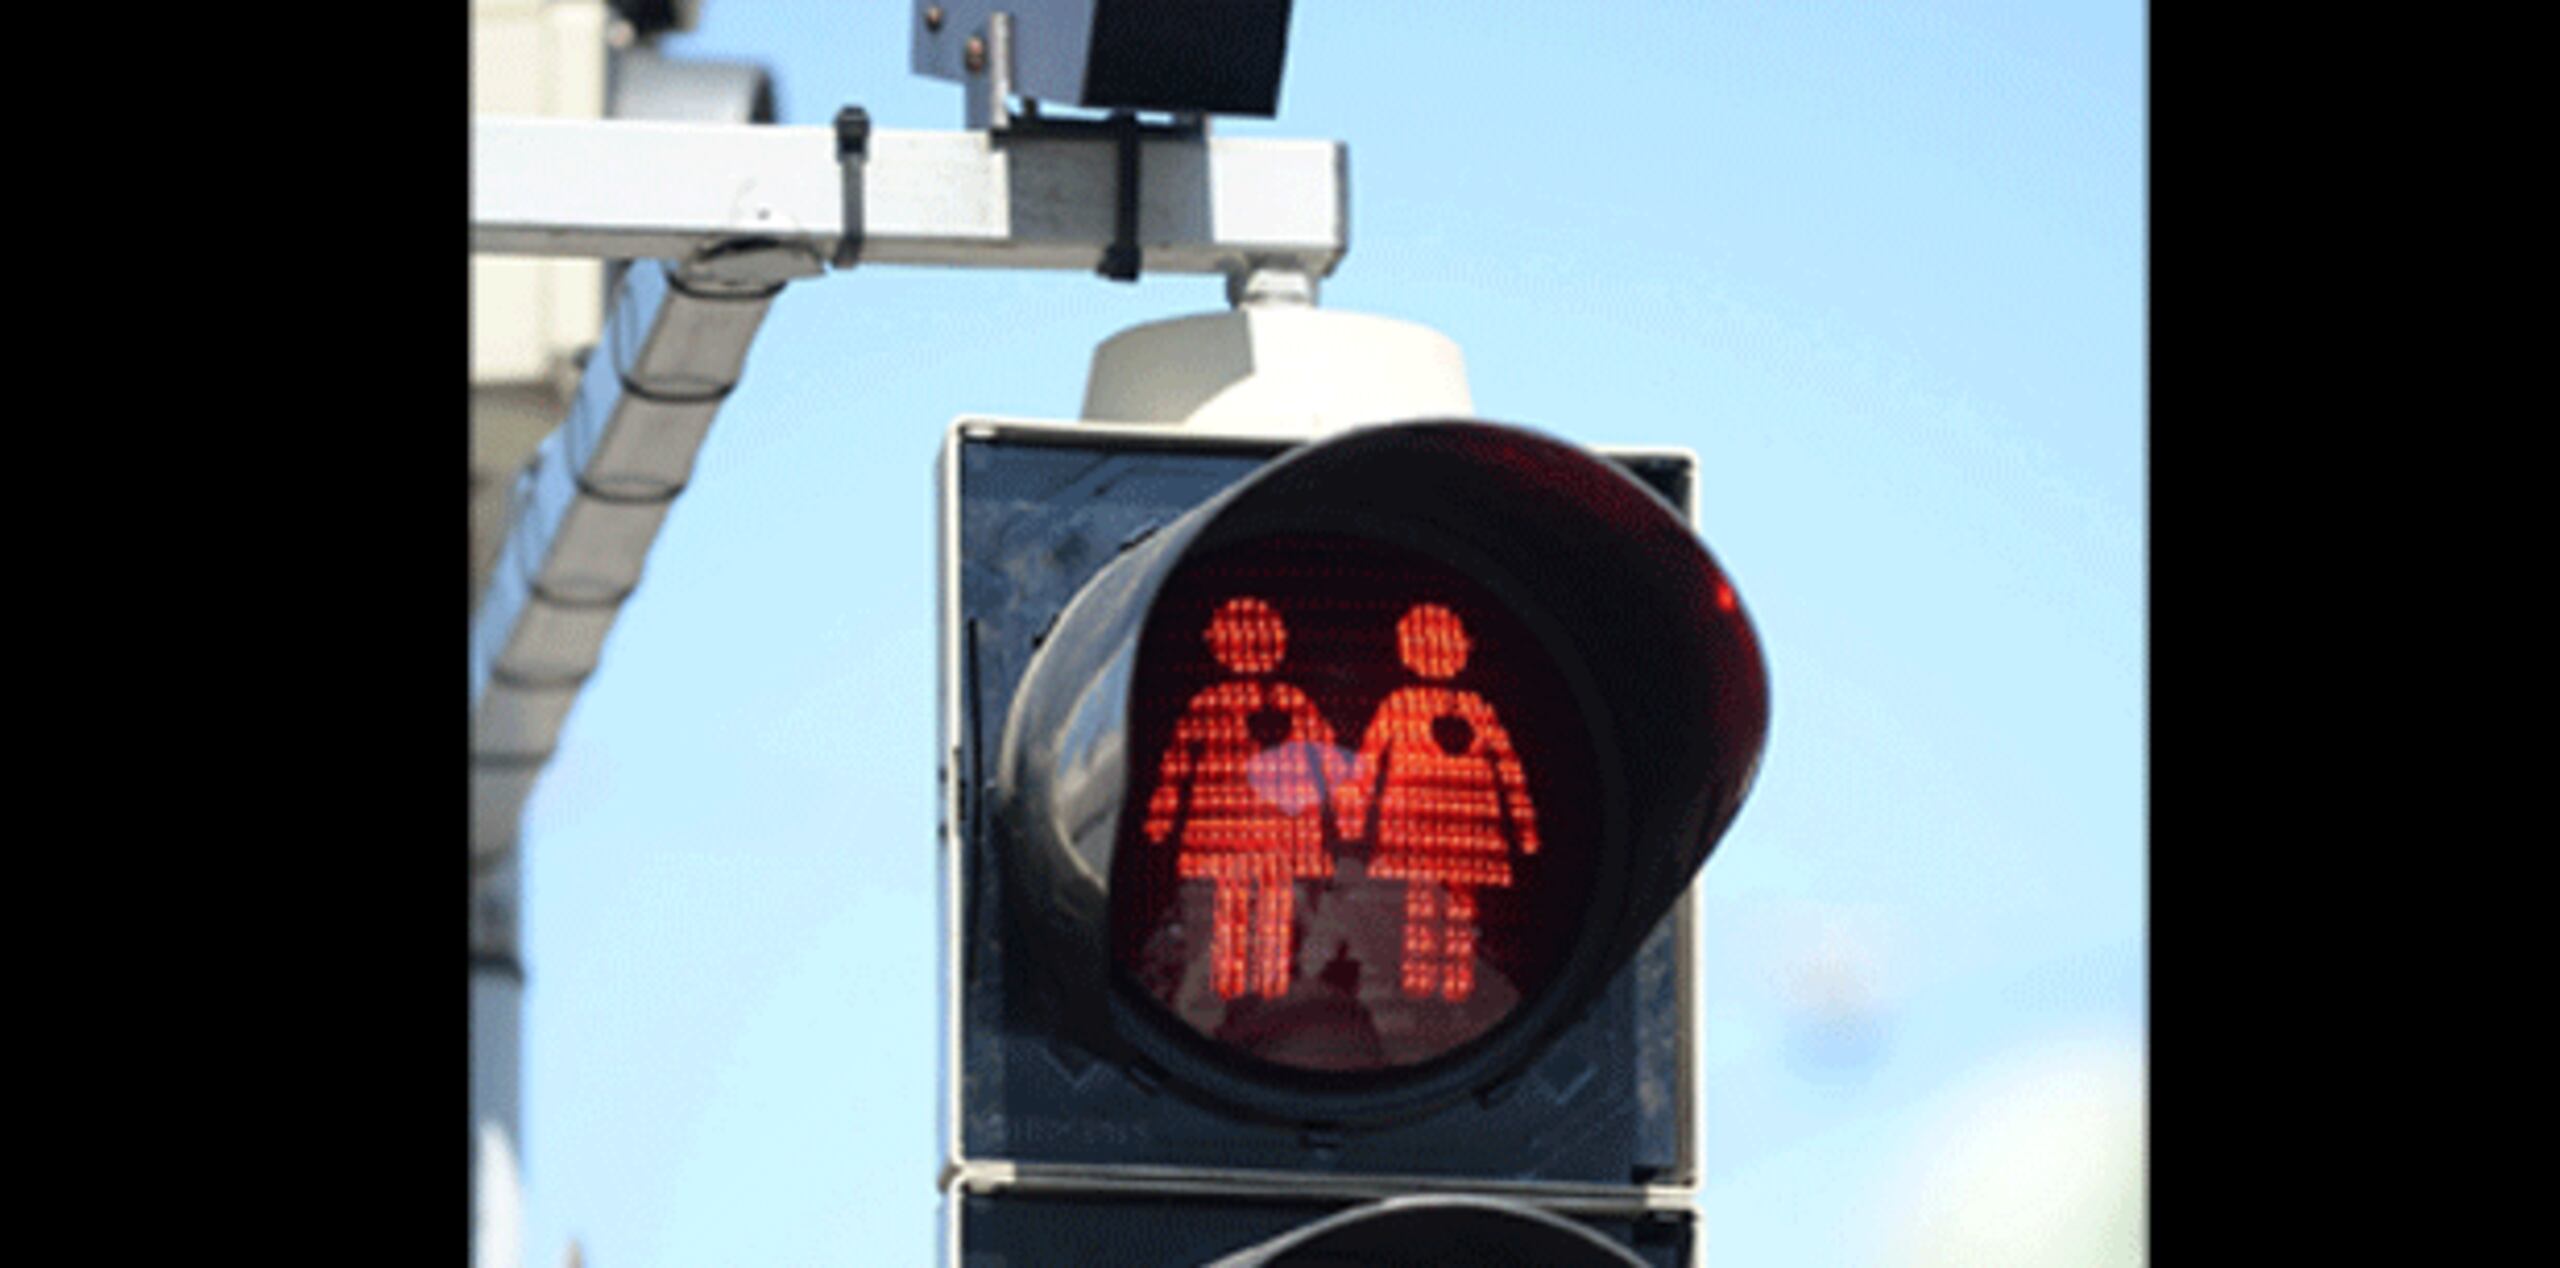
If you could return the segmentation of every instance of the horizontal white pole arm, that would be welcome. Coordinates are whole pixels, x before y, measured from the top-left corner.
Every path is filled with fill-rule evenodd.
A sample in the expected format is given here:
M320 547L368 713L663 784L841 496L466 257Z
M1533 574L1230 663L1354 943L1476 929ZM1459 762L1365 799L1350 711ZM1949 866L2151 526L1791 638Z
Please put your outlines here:
M471 246L475 252L565 257L690 259L716 246L757 239L805 252L812 261L832 259L845 234L846 189L833 128L481 117L473 121ZM864 156L842 160L860 168L861 263L1092 270L1115 238L1118 166L1114 142L1103 136L873 129ZM1145 272L1234 273L1253 267L1281 267L1328 276L1347 250L1346 152L1339 142L1156 134L1141 140L1137 239Z

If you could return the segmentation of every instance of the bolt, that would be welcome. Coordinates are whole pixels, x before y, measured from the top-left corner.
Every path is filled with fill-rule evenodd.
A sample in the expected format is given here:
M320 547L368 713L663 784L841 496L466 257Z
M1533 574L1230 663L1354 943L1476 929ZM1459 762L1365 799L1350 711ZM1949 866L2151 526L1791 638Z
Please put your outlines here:
M969 73L975 74L983 70L985 62L986 46L982 37L973 34L967 41L964 47L964 64Z
M941 29L944 19L944 11L940 5L928 5L924 11L923 18L928 32L937 32Z

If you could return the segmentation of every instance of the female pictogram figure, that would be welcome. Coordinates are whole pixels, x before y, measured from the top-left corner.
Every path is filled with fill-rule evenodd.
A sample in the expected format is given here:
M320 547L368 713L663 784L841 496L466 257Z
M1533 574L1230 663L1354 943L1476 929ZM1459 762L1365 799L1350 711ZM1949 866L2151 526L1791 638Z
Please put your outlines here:
M1376 815L1369 876L1407 879L1402 986L1407 996L1465 1000L1473 991L1478 888L1511 886L1510 849L1534 855L1540 844L1524 769L1491 704L1473 692L1428 683L1399 688L1380 705L1365 732L1353 778L1337 791L1338 818L1353 831ZM1444 682L1464 668L1472 648L1461 620L1446 607L1424 603L1410 608L1396 626L1401 661L1421 678Z
M1287 683L1263 680L1285 655L1286 629L1277 611L1259 598L1239 597L1222 604L1205 629L1205 639L1220 665L1239 676L1201 690L1187 705L1161 758L1143 829L1149 842L1177 839L1179 876L1213 881L1212 984L1219 997L1232 999L1248 991L1273 999L1287 994L1291 977L1295 881L1332 874L1323 821L1333 786L1349 773L1329 727L1306 694Z

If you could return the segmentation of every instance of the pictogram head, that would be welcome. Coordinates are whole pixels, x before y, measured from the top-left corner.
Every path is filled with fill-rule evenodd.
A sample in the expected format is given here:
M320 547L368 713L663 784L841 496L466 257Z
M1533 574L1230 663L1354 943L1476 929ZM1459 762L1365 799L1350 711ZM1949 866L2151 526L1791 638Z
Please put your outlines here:
M1216 659L1230 671L1241 674L1260 674L1276 666L1285 653L1286 629L1277 611L1260 599L1248 596L1227 600L1212 617L1204 635Z
M1449 678L1463 669L1469 657L1471 645L1463 625L1454 612L1437 604L1419 604L1409 609L1397 626L1399 653L1404 664L1420 676L1435 679Z

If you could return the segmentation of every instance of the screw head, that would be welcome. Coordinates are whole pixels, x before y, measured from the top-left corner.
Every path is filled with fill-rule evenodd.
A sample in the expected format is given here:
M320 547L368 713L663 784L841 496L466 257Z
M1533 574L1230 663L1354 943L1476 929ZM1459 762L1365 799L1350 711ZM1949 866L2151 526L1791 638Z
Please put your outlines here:
M964 65L970 73L974 74L983 70L986 58L986 47L984 39L973 34L967 41L964 47Z

